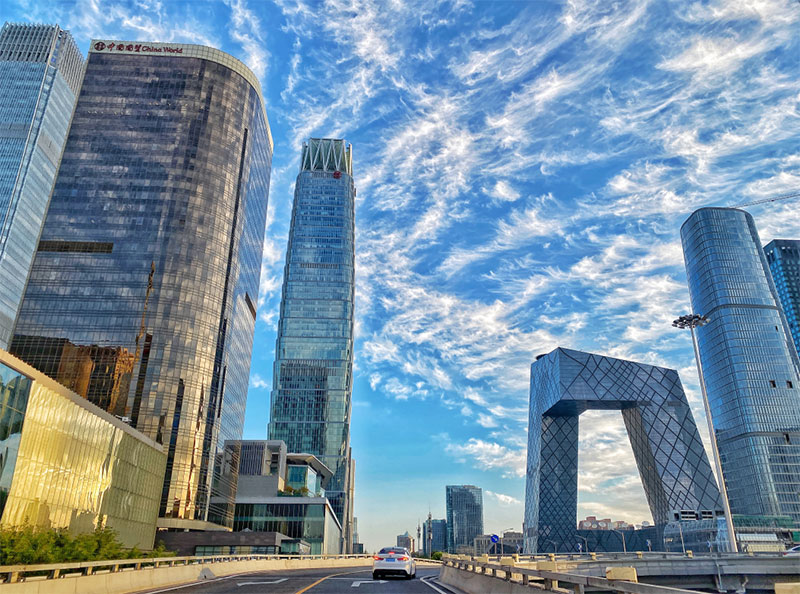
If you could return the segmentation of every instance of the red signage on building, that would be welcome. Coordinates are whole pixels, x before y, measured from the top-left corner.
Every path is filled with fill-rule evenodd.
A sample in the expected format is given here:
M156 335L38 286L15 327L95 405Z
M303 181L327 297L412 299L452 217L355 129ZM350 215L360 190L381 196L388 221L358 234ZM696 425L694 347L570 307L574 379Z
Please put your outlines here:
M341 173L340 171L336 171L333 173L333 177L336 179L342 178L341 177Z

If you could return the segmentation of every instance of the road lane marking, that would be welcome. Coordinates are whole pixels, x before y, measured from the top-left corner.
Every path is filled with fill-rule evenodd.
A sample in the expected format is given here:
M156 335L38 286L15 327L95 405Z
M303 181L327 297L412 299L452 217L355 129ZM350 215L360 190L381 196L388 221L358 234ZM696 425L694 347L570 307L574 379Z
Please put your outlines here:
M270 581L259 581L241 582L237 582L237 587L252 585L278 584L283 582L288 581L288 578L281 578L281 579Z
M360 587L361 584L370 583L376 583L383 584L388 582L384 580L358 580L352 582L351 587Z
M371 570L363 569L358 571L344 572L323 577L315 582L304 588L296 592L295 594L303 594L317 585L330 578L357 573L361 573Z
M420 581L424 583L440 594L449 594L449 593L442 590L431 583L431 581L436 576L427 576L420 579Z

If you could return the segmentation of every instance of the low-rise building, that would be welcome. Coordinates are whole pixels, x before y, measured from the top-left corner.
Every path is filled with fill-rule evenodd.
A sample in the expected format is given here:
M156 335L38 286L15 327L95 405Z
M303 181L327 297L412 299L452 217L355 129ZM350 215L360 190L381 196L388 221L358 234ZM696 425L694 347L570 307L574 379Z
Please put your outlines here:
M315 455L301 453L287 453L285 442L278 440L231 440L225 443L224 461L239 460L238 476L232 533L206 532L200 534L188 532L160 532L159 536L167 547L182 555L225 554L307 554L339 554L343 552L343 529L325 493L324 486L333 474ZM232 466L223 468L222 474L235 471Z
M0 525L5 528L29 526L45 528L67 529L73 533L86 533L102 527L114 529L123 546L151 550L153 545L167 457L161 446L126 424L5 351L0 349Z

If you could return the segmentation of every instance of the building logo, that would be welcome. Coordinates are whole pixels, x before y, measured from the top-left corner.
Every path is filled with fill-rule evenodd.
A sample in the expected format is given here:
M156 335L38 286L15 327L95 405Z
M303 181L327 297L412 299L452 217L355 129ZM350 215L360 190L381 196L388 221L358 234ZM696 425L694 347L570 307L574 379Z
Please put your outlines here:
M340 171L336 171L333 173L333 177L336 179L342 178L341 177L341 173Z
M134 44L132 43L124 44L126 43L111 42L107 44L101 41L97 41L93 46L94 51L119 52L157 54L183 54L184 48L179 46L157 45L150 45L138 43Z

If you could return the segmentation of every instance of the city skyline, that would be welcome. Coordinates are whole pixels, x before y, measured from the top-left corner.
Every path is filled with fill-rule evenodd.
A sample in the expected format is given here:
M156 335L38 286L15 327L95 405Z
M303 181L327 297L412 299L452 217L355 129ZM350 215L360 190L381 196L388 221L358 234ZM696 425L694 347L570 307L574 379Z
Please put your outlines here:
M697 206L738 204L795 190L798 130L793 104L798 7L784 3L660 5L632 2L620 6L398 3L382 12L367 5L358 15L333 4L205 3L202 21L184 4L86 4L42 1L33 8L13 1L4 5L0 17L14 21L54 22L71 31L85 56L90 37L205 43L229 52L249 65L264 84L276 141L275 168L244 438L265 438L277 315L293 185L301 142L310 136L345 137L356 146L359 180L357 203L357 303L352 444L358 463L356 506L363 541L369 550L386 544L431 509L443 518L445 484L470 483L484 487L487 526L521 528L528 370L535 356L559 345L678 369L703 439L707 441L689 337L671 328L670 321L690 308L679 238L679 226ZM579 513L636 521L650 518L621 422L602 412L585 418L579 472ZM800 237L795 201L750 208L763 241ZM389 494L414 503L405 516L386 518L380 502ZM384 444L404 446L388 469L380 458Z

